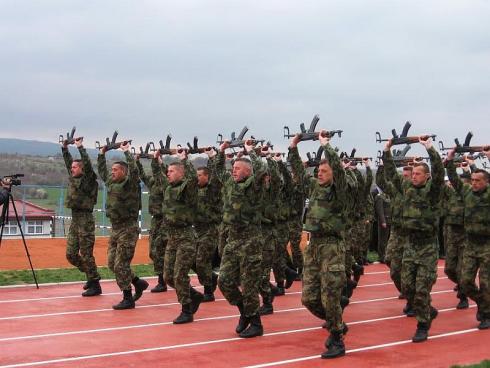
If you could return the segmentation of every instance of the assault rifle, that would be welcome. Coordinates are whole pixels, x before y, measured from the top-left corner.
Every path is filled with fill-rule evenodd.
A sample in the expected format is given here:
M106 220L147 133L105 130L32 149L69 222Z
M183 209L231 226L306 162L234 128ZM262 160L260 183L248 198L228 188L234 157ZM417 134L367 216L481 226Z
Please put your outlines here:
M75 144L75 140L77 140L82 138L84 137L76 137L75 139L74 135L76 130L76 127L74 126L71 131L66 133L66 140L65 138L61 133L59 136L59 143L62 144L70 145Z
M470 146L470 142L473 136L473 132L468 132L468 133L465 138L464 144L462 146L457 138L454 140L456 145L454 148L456 153L462 154L463 153L479 153L490 150L490 145L478 146ZM442 141L439 141L439 144L440 150L445 151L453 149L453 147L445 147Z
M345 163L349 162L351 166L357 166L357 164L363 164L364 160L369 159L367 160L372 160L372 157L355 157L356 149L355 147L351 152L350 157L346 152L342 152L340 156L341 160Z
M306 166L309 167L318 167L320 163L324 150L323 146L319 146L317 152L307 152L306 155L308 160L306 162Z
M214 147L198 147L198 138L196 137L194 137L193 141L193 145L192 145L188 142L187 144L188 148L187 150L189 154L200 154L205 153L213 149L216 151L216 148Z
M165 144L164 145L163 140L159 140L160 149L159 147L158 151L159 151L161 155L174 155L178 153L180 153L184 151L188 151L188 149L184 148L179 145L175 148L170 148L171 139L171 135L167 135Z
M306 130L304 123L300 123L300 133L298 133L300 137L300 141L308 141L312 140L314 141L318 139L320 132L315 131L317 124L320 118L316 114L311 122L308 130ZM284 138L292 138L297 134L291 134L288 126L284 126ZM343 130L334 130L326 132L329 137L333 137L336 133L340 138Z
M101 145L99 141L95 142L96 149L101 150L99 149L103 149L106 153L108 151L117 149L121 147L121 145L124 145L128 143L130 144L133 140L127 140L116 142L117 137L118 135L118 131L116 130L113 135L111 141L107 136L106 141L106 145L102 146Z
M138 158L148 159L152 159L153 157L153 155L149 152L153 152L152 153L156 151L155 146L153 142L148 142L144 150L142 146L139 147L139 154L133 146L132 148L132 152L134 156L138 155L140 157Z
M252 135L250 139L244 139L245 136L249 129L245 126L237 137L234 131L231 134L231 138L229 141L229 147L227 148L242 148L244 147L247 140L252 141L253 144L263 143L266 141L264 140L258 140L253 136ZM218 144L223 144L225 140L224 141L223 136L222 134L218 134L217 141Z
M411 124L408 120L405 124L401 134L399 135L397 134L395 129L392 129L392 138L382 139L380 132L376 132L376 142L379 143L388 141L391 139L393 145L411 144L419 142L419 136L408 136L408 132L411 126ZM435 139L437 135L428 135L425 137Z

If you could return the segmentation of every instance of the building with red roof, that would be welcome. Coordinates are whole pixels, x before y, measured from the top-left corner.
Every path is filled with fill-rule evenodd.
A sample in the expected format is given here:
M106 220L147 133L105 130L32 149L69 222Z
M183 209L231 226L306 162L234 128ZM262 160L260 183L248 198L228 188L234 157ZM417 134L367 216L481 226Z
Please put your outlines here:
M54 232L54 221L55 211L41 207L29 202L21 200L14 200L19 220L25 237L50 237ZM21 235L17 222L14 209L11 201L9 201L8 217L5 221L3 232L3 237L8 238L20 237ZM3 211L3 206L0 206L0 211Z

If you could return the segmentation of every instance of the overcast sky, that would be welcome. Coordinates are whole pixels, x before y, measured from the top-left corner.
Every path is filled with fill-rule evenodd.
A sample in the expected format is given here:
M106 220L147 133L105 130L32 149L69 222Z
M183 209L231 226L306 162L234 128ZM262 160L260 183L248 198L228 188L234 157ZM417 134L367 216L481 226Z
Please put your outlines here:
M309 124L314 114L320 114L319 127L344 130L342 139L335 139L334 144L346 150L357 147L359 153L373 155L382 147L375 142L375 130L387 136L393 127L400 131L406 119L412 121L412 134L433 133L448 143L472 130L475 134L474 144L490 143L490 1L372 1L209 0L179 1L102 1L0 0L0 136L52 141L75 125L89 147L118 129L121 137L133 138L137 145L159 140L171 132L175 142L186 143L196 134L203 145L215 143L217 132L226 135L247 125L254 136L269 139L280 147L287 147L282 131L285 123L295 132L300 122ZM313 145L303 144L303 152Z

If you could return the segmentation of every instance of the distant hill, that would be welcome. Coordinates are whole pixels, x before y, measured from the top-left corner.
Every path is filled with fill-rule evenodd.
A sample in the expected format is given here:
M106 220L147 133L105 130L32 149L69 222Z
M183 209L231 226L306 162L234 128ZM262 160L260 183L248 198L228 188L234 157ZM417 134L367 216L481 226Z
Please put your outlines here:
M36 156L52 156L59 155L61 152L59 144L50 142L44 142L31 140L27 140L7 138L0 138L0 153L25 155ZM95 149L88 148L87 151L89 155L93 157L97 156L98 151ZM107 155L111 158L114 157L120 157L123 155L119 152L111 152ZM72 146L70 148L70 152L77 152L76 147Z

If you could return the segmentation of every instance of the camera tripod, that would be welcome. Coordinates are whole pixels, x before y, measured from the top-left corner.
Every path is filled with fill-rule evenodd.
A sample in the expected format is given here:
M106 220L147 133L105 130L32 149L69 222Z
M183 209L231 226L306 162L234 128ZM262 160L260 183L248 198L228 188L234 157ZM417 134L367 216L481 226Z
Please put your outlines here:
M22 228L21 224L19 220L18 213L16 207L15 202L11 193L11 188L8 188L8 200L4 203L0 219L1 220L0 225L1 226L0 231L0 247L1 245L4 229L5 224L7 224L9 220L9 204L11 203L14 210L17 224L20 231L24 247L29 263L32 273L37 289L39 289L37 278L32 264L31 259Z

